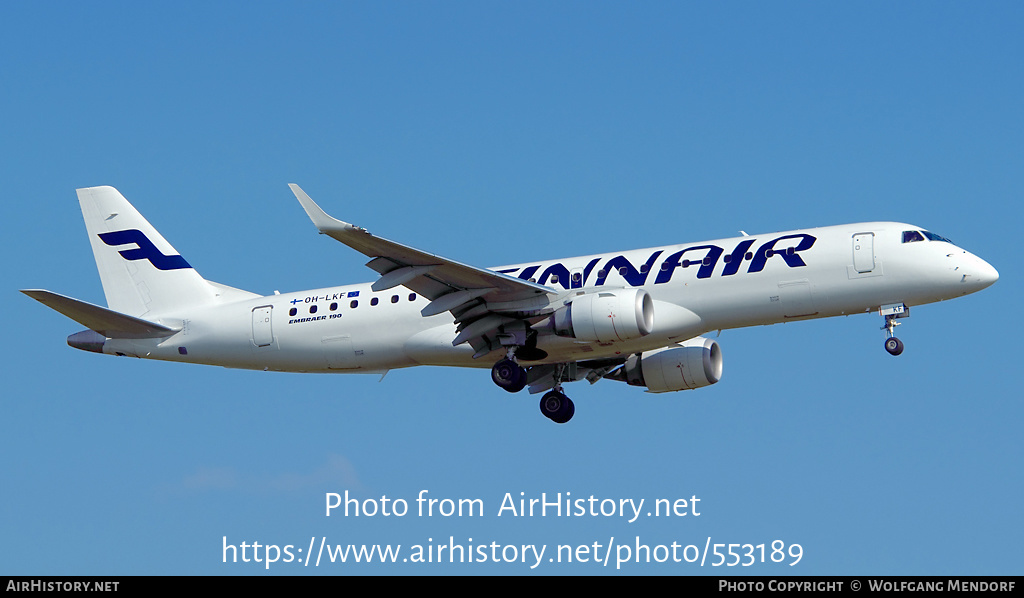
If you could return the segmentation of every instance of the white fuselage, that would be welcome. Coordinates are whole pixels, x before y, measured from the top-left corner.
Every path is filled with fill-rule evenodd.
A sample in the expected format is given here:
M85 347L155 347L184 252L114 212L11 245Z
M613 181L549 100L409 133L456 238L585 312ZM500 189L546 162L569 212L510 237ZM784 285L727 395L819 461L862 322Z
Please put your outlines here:
M876 222L818 228L508 266L492 270L542 284L559 292L552 305L560 304L579 294L634 287L646 290L654 301L654 329L650 334L634 340L605 343L588 342L557 335L546 327L545 318L536 318L537 346L548 354L540 363L559 363L622 356L658 348L715 330L868 312L888 304L918 305L958 297L989 287L999 276L989 263L947 242L932 240L904 242L903 231L920 231L920 227L890 222ZM419 313L430 301L401 287L375 293L369 283L268 296L159 315L153 321L182 330L167 339L108 339L103 348L105 353L260 370L308 372L371 372L418 365L488 367L505 355L500 349L476 360L469 345L452 346L457 333L453 316L447 312L426 318Z

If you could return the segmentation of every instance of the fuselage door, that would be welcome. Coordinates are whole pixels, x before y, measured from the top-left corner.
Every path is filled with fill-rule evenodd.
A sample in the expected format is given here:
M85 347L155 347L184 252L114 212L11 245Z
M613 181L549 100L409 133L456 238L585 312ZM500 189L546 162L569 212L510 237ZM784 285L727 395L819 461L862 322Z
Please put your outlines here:
M261 306L253 309L252 316L252 339L255 346L260 347L268 346L273 344L272 319L272 306Z
M853 235L853 258L855 270L859 273L863 273L872 271L875 265L874 258L873 237L873 233L861 233Z

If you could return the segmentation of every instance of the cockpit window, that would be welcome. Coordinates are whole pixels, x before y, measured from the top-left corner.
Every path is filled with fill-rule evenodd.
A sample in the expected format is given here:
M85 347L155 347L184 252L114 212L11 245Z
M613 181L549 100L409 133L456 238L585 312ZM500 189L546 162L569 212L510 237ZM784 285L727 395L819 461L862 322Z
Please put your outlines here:
M939 241L954 244L951 240L931 232L923 230L920 231L912 230L903 231L902 242L907 243L923 241L927 240L934 241Z
M946 242L952 244L954 243L948 239L934 233L927 231L921 231L929 240L933 241L937 241Z

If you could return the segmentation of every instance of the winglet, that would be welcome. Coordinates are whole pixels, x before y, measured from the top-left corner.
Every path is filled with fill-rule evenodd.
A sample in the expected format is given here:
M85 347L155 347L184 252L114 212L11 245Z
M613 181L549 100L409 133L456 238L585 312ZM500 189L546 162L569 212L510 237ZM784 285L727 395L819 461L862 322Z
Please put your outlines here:
M321 234L329 234L330 231L335 231L358 230L358 227L343 221L338 220L332 217L322 210L297 184L291 183L289 187L300 203L313 223L318 229Z

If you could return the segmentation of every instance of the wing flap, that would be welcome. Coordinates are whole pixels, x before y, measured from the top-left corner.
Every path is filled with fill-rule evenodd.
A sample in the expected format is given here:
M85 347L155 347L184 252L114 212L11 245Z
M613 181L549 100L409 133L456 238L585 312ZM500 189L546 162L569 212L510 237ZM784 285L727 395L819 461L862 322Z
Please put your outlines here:
M429 265L425 266L403 266L390 271L382 275L370 288L376 292L390 289L396 286L402 285L416 278L426 274L436 269L439 265Z
M471 290L455 291L438 297L421 310L421 315L425 317L436 315L451 310L457 310L462 306L486 294L493 289L475 289Z

